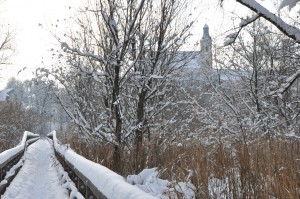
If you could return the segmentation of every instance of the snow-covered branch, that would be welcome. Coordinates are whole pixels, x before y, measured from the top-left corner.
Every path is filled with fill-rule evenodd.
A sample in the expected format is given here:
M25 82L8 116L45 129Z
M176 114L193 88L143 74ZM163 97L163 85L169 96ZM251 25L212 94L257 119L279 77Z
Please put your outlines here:
M65 42L61 42L61 49L65 51L68 51L72 53L75 53L80 56L93 58L94 59L102 63L103 64L107 64L107 62L104 58L99 55L96 55L92 53L88 52L82 52L78 49L74 48L72 48Z
M255 0L236 0L236 1L252 10L253 11L259 16L264 18L268 21L274 25L282 32L286 35L294 40L298 43L300 43L300 31L297 27L290 25L278 16L271 12L266 8L264 7ZM281 8L287 5L293 6L296 5L296 4L295 0L283 0L282 5L281 3Z
M274 91L272 91L268 94L272 96L272 95L276 95L276 94L281 96L283 93L287 91L300 76L300 69L297 70L299 71L296 71L293 75L286 79L287 80L283 83L284 84L280 86L280 88Z
M239 30L226 36L226 41L225 39L224 46L225 46L229 45L235 42L235 41L242 29L251 23L252 23L260 17L259 15L253 15L252 17L248 17L245 19L241 19L241 21L239 25Z

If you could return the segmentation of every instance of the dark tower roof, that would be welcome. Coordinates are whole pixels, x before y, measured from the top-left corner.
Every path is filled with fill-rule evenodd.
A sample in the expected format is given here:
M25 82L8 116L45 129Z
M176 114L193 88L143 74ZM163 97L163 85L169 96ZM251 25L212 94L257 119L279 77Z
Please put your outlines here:
M206 23L203 28L203 37L201 38L211 38L209 34L209 27Z

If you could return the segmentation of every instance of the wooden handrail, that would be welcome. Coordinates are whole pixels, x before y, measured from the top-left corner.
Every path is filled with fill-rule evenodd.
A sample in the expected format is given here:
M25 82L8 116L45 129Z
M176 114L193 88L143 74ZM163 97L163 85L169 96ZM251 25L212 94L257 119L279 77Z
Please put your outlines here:
M62 155L56 151L55 152L56 157L63 167L64 169L68 174L68 175L70 178L75 184L77 189L85 198L98 199L107 199L100 190L95 187L87 177L82 174L74 165L62 157Z
M63 167L68 174L70 178L75 184L77 189L85 198L98 199L124 199L126 198L137 199L141 198L146 199L154 199L157 198L128 183L123 181L123 177L120 176L107 168L106 168L99 164L92 162L77 154L66 146L61 145L57 143L56 133L54 132L46 136L53 140L55 152L56 157Z
M76 186L77 190L86 198L97 199L107 199L107 197L100 191L98 190L96 186L92 184L90 180L84 175L71 163L63 157L63 155L58 152L54 146L55 151L55 155L57 159L61 164L66 172L67 172L69 177L73 181ZM55 145L54 143L53 136L57 137L51 133L49 134L46 136L52 140L53 140L53 145Z
M28 146L39 139L39 135L33 134L29 132L24 132L23 137L21 143L17 146L13 148L7 150L1 153L0 153L0 199L1 199L1 195L3 195L6 189L17 174L20 168L20 167L16 169L14 175L12 175L5 179L5 177L8 171L21 160L22 157ZM6 180L6 182L2 184L3 180Z

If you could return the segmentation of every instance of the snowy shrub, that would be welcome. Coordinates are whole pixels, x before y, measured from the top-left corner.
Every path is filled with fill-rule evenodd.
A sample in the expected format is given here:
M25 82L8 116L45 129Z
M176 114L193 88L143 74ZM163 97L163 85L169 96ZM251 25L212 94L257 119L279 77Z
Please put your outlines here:
M195 198L195 194L196 188L189 180L186 182L171 182L167 180L163 180L158 177L160 177L157 168L152 168L150 169L145 169L137 175L129 175L127 178L127 182L138 187L144 191L148 193L161 199L166 199L170 198L173 199L177 199L179 195L181 197L179 198L188 199L193 199Z

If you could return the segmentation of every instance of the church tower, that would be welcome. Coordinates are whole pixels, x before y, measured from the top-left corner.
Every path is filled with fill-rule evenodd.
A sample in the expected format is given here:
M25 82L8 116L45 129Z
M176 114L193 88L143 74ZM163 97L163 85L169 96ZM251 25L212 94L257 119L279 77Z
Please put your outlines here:
M201 58L201 62L202 66L208 68L212 68L212 40L209 34L209 28L207 24L205 24L203 28L203 35L200 41L201 49L200 54Z

